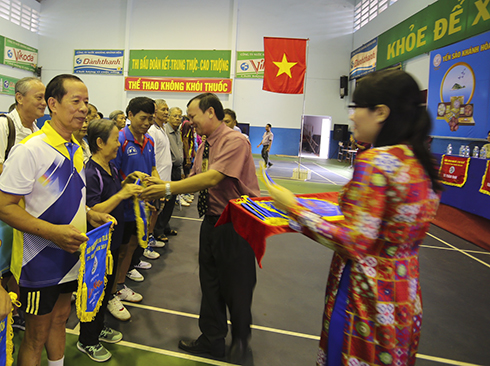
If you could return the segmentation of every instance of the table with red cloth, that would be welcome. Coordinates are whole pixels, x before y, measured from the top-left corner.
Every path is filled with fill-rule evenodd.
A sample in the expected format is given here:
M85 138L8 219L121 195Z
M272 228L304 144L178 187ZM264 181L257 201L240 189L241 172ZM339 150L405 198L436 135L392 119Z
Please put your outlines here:
M290 232L297 232L288 226L288 224L276 225L267 224L242 206L243 198L230 200L217 223L216 226L232 222L234 228L237 233L250 244L254 252L260 268L262 268L261 261L265 253L266 247L266 239L270 236ZM303 194L295 195L300 198L315 198L337 204L338 200L338 192L323 192L325 193ZM268 202L272 201L272 197L258 197L250 199L256 202L264 201Z

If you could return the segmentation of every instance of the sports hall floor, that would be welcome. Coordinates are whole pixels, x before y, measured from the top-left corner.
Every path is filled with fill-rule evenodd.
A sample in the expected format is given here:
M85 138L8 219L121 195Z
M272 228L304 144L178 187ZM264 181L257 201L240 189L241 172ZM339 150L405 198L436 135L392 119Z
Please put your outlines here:
M175 209L171 224L178 232L177 236L171 237L166 249L156 249L162 254L160 259L152 261L153 269L141 272L147 277L144 282L138 283L128 280L126 285L143 294L144 298L141 304L126 304L133 318L127 323L117 321L108 313L106 317L108 325L123 332L125 338L119 344L106 346L114 355L107 365L184 366L229 365L226 360L191 356L177 348L178 340L185 337L194 338L200 335L197 322L200 299L198 275L198 232L201 220L197 218L197 198L189 208ZM490 282L490 253L433 225L420 251L421 280L423 294L424 316L417 366L458 365L490 365L490 292L487 287ZM332 252L301 235L292 233L269 237L262 270L257 267L257 282L253 305L253 327L250 353L246 365L265 366L297 366L314 365L322 318L325 286ZM298 193L329 191L337 191L352 174L349 164L322 160L302 159L302 165L312 170L312 179L306 183L290 179L293 169L298 166L297 159L273 156L269 173L275 181ZM78 322L73 308L67 326L65 365L94 365L93 361L76 349ZM17 350L23 332L16 331L15 341ZM254 156L257 166L261 156ZM42 365L48 364L44 354ZM232 343L228 336L227 345Z

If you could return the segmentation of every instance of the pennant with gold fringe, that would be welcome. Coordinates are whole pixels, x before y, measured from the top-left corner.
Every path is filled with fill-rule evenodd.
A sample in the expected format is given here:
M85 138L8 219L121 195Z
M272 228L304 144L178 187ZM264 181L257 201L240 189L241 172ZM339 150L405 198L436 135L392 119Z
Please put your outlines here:
M134 209L136 225L137 236L139 245L143 248L147 248L148 244L148 228L149 224L148 219L150 217L149 210L145 202L141 200L136 196L133 198L134 204ZM139 179L134 184L145 186Z
M109 222L87 233L88 241L79 246L81 251L80 258L81 264L78 277L78 286L76 304L77 315L81 322L89 322L93 320L98 312L104 298L104 290L107 283L107 274L111 275L113 271L113 260L110 247L112 232L112 222Z
M286 212L280 210L274 206L274 200L270 197L259 197L251 198L247 196L243 196L235 200L231 200L226 207L216 225L217 226L231 222L236 232L249 243L254 251L259 266L262 267L261 261L265 253L266 243L266 239L270 236L278 234L297 231L297 224L290 219ZM326 193L304 194L300 194L296 196L301 205L320 215L324 219L328 221L337 221L345 219L337 202L338 197L338 192L324 192ZM266 185L274 185L278 187L267 173L262 163L260 176Z
M12 327L13 321L13 306L11 312L0 323L0 366L11 366L13 363L13 352L14 348L13 343L13 331ZM19 301L17 301L17 294L10 292L9 295L13 304L15 304L18 308L21 305Z

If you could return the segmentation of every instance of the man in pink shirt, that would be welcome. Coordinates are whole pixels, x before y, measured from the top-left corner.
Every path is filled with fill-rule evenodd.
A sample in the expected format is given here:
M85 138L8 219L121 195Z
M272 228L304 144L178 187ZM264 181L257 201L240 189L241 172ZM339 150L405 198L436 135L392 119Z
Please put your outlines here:
M143 198L154 199L169 195L201 191L198 203L199 216L204 216L200 232L200 242L199 259L202 296L199 323L202 334L197 340L180 340L179 348L195 354L208 353L217 358L225 355L225 337L228 330L226 309L228 305L232 326L232 344L230 354L230 362L242 362L245 357L251 332L251 302L256 281L255 256L249 244L235 232L231 223L215 227L216 222L226 206L229 200L238 198L243 195L254 197L259 196L260 192L249 141L241 134L237 134L223 123L224 114L222 105L217 95L206 93L195 97L187 104L187 114L199 135L206 135L206 140L198 149L195 162L189 178L180 181L164 182L151 178L150 182L157 183L144 190L142 194Z

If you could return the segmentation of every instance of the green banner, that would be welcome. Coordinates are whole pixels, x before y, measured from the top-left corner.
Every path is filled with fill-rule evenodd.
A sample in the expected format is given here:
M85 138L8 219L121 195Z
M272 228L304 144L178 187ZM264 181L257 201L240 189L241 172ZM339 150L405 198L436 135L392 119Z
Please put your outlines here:
M28 71L35 72L37 67L38 50L34 48L14 40L5 37L1 37L0 41L0 63Z
M16 82L20 79L18 79L3 75L0 75L0 84L1 82L0 89L0 94L15 95L15 86Z
M231 50L131 50L130 55L128 76L156 76L179 77L211 77L230 78L231 54Z
M398 62L404 61L421 54L459 41L481 33L490 30L490 0L440 0L412 16L379 36L378 41L377 70L382 69Z
M238 51L237 54L236 74L236 78L264 78L264 51Z

